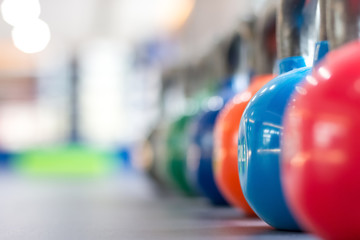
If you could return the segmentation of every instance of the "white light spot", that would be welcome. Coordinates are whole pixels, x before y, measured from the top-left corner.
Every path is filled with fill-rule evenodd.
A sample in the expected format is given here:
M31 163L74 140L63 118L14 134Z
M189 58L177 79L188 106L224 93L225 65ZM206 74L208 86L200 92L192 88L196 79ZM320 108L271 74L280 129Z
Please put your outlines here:
M26 53L36 53L41 51L45 49L48 44L50 40L51 36L50 30L47 24L43 21L39 19L29 21L19 25L15 26L12 31L12 36L14 44L18 49Z
M252 96L251 92L247 91L239 95L237 95L234 99L234 103L237 104L242 102L246 102L250 100Z
M318 70L319 74L324 78L327 80L331 77L331 75L329 71L325 68L324 67L320 67Z
M207 103L207 106L209 110L214 111L220 110L223 107L224 103L224 99L219 96L214 96L210 98L209 99Z
M30 20L37 19L39 16L41 11L40 4L38 0L4 0L1 5L1 12L4 20L9 24L13 26L14 26L25 23Z
M306 81L310 84L314 86L318 85L318 82L313 76L309 75L306 77Z
M302 87L298 86L295 87L296 92L297 92L302 95L306 95L307 93L306 89Z

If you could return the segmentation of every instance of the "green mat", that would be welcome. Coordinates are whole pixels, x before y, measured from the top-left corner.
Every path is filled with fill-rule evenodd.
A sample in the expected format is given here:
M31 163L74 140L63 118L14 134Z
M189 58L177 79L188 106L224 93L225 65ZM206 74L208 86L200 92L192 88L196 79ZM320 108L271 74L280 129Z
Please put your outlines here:
M116 169L116 162L114 156L109 152L98 150L80 145L65 145L65 146L36 149L23 152L16 157L14 161L14 167L15 171L26 175L45 176L68 177L90 177L101 176L109 174Z

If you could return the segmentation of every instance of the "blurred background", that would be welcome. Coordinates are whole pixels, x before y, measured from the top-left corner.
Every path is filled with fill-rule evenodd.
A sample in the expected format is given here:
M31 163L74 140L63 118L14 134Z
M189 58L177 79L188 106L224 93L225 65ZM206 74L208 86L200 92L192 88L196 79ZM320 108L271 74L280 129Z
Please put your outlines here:
M250 22L262 7L265 0L78 0L1 0L0 37L0 208L0 239L166 239L170 237L183 239L184 230L193 229L193 235L184 235L195 239L224 236L233 237L240 233L266 232L271 231L263 222L252 220L241 227L236 223L229 223L239 212L213 210L209 212L206 206L194 200L182 200L164 204L157 199L165 194L159 187L163 181L159 167L153 163L165 158L164 137L171 123L183 116L194 114L202 108L216 109L224 103L218 97L208 98L229 73L226 51L241 22ZM246 87L247 82L238 80L239 89ZM149 176L159 182L155 190ZM174 145L182 143L169 141ZM149 225L149 219L155 220ZM193 218L188 219L189 212Z
M225 2L217 0L206 1L200 0L153 0L149 1L131 0L80 0L76 1L2 0L1 5L0 38L1 55L0 60L0 145L2 161L4 165L13 154L31 153L42 150L53 150L64 147L80 152L77 148L114 154L123 159L127 156L133 155L132 165L147 164L142 160L138 160L143 143L159 125L163 126L185 112L189 100L196 93L217 84L222 79L226 72L224 49L241 22L252 17L265 1L241 1L229 0ZM36 157L26 156L26 161L22 158L20 165L27 165L25 170L30 170L33 162L40 161L45 163L36 163L36 171L40 171L39 164L49 169L46 158L40 160Z
M221 40L232 34L242 18L254 9L247 1L231 1L173 0L130 1L124 0L81 0L75 1L3 0L1 4L0 39L1 56L0 63L0 96L1 100L0 115L0 145L2 149L12 151L22 151L27 149L65 143L75 139L95 147L109 149L136 144L147 136L161 117L173 117L181 111L182 101L187 97L182 88L168 85L181 83L167 82L166 73L197 65ZM223 69L212 69L218 73ZM162 106L165 101L167 106Z

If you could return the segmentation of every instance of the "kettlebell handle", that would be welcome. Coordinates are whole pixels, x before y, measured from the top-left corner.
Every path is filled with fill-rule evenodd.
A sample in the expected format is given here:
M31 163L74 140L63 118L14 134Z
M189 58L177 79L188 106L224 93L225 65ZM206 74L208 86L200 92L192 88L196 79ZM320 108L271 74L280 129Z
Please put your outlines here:
M260 12L255 24L254 35L255 35L254 40L254 70L256 74L267 74L272 73L276 57L276 8L278 1L270 0L266 6L265 6L264 10Z
M320 19L319 37L318 40L321 41L326 41L328 40L327 27L327 12L328 0L318 0L319 5Z
M305 9L305 5L310 3L310 1L298 0L280 0L280 3L278 7L277 20L277 39L278 59L284 59L293 57L297 57L288 62L294 61L294 65L302 65L296 62L298 60L302 63L301 46L300 42L301 40L301 30L303 27L303 17L304 19L303 10ZM328 51L328 42L327 44L328 36L328 0L317 0L319 11L319 30L317 35L314 58L313 60L315 64L321 60ZM287 64L282 64L280 72L285 72L292 69L292 63Z
M331 49L335 49L351 41L355 40L359 38L360 28L360 1L356 0L327 0L328 2L326 16L327 14L327 30Z
M278 59L282 59L295 56L300 56L300 33L302 22L302 11L305 4L305 0L280 0L277 11L277 26L276 31L277 51L277 55Z

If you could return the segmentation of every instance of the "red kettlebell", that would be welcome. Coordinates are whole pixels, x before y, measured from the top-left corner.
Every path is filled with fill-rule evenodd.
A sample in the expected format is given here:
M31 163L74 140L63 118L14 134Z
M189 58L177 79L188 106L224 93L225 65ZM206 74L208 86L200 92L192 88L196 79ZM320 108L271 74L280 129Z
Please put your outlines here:
M360 154L360 46L359 37L360 1L346 0L327 0L327 20L327 29L331 48L335 48L356 38L358 40L333 51L316 67L311 75L307 77L305 83L294 96L294 100L289 106L284 120L283 143L284 151L282 157L282 177L285 194L292 210L302 225L308 230L326 239L360 239L360 162L359 158ZM324 4L325 0L319 0Z

